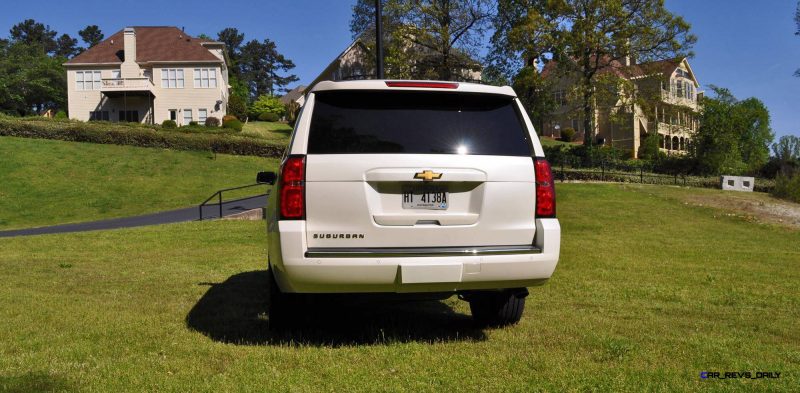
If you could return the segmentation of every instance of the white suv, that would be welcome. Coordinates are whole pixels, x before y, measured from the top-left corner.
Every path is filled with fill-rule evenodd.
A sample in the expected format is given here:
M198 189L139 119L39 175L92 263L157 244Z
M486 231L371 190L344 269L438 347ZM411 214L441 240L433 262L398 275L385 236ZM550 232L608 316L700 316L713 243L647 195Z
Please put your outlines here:
M469 303L474 319L482 324L499 326L516 323L521 318L528 287L542 284L550 278L559 259L560 225L556 217L554 183L550 168L529 118L511 88L449 82L369 80L319 83L308 93L278 174L259 173L259 181L276 184L268 199L269 270L273 289L270 304L270 319L285 318L298 294L376 292L457 294Z

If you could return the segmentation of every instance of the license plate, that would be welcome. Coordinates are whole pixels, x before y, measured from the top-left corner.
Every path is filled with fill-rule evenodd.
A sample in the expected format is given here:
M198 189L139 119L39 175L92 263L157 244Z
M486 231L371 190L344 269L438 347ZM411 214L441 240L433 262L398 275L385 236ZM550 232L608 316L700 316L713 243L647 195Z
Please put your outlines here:
M449 199L449 193L445 187L413 187L403 189L402 198L402 209L409 209L447 210Z

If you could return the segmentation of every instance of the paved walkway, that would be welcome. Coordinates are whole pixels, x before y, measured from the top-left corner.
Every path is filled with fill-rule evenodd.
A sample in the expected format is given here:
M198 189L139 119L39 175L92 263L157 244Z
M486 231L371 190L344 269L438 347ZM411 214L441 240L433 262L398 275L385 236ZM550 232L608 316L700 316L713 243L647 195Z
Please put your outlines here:
M89 231L145 226L199 220L199 207L193 207L173 210L144 215L96 221L52 226L6 231L0 231L0 238L7 237ZM266 194L245 198L222 203L222 215L227 216L266 206ZM210 204L203 207L202 219L219 218L219 204Z

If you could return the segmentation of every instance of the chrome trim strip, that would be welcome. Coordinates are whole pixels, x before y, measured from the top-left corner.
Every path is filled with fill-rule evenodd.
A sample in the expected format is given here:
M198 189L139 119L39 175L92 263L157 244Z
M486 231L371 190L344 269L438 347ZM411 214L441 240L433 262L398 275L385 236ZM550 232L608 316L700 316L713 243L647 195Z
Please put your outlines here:
M491 246L469 247L431 247L409 248L309 248L305 254L305 258L368 258L391 257L431 257L454 256L480 256L495 255L518 254L538 254L543 253L541 249L532 245L526 245L524 246Z

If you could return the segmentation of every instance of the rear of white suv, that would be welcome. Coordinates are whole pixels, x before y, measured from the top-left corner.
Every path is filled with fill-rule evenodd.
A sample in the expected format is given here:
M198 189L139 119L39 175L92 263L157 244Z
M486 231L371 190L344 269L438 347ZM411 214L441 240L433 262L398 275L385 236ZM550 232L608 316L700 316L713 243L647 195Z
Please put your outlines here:
M534 130L512 89L449 82L377 81L321 82L308 94L268 203L269 265L274 288L269 319L281 317L295 293L425 292L456 293L469 302L474 318L483 324L506 325L520 320L528 287L542 284L551 277L559 258L560 227L555 215L555 194L552 174Z

